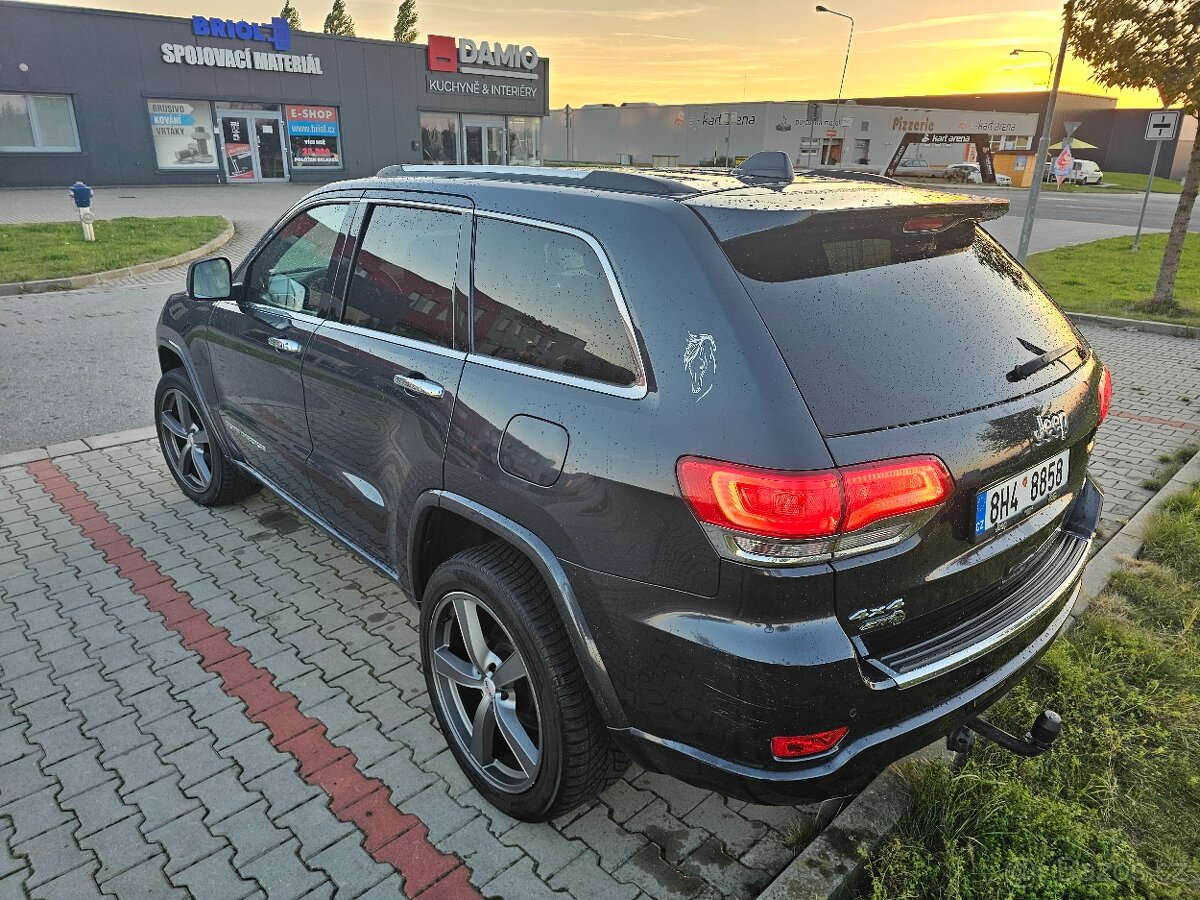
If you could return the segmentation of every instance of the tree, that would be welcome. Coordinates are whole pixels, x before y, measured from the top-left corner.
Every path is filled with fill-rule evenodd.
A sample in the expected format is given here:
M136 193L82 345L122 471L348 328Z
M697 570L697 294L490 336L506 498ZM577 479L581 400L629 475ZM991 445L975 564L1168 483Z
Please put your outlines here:
M356 33L353 18L347 13L344 0L333 0L333 5L331 11L324 21L323 31L325 34L354 37Z
M288 23L290 30L295 31L301 30L301 20L297 9L292 5L291 0L285 0L285 4L280 13L280 17L284 19Z
M1075 0L1070 45L1076 56L1094 67L1093 79L1108 88L1157 89L1165 106L1178 105L1186 115L1200 116L1200 4L1200 0ZM1174 287L1190 219L1200 188L1200 139L1194 143L1182 191L1173 220L1150 309L1159 313L1175 309ZM1071 15L1069 2L1066 15Z
M416 0L402 0L399 7L393 35L395 42L414 43L418 37L418 31L416 27L418 16L416 8Z

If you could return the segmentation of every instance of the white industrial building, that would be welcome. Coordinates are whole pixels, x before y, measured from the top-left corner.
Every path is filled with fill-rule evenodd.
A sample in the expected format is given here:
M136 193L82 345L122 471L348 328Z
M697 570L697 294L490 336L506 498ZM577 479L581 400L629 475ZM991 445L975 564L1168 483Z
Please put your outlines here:
M553 109L542 125L543 155L548 160L669 165L703 164L719 157L740 158L762 150L785 150L798 165L838 165L880 169L888 163L904 133L988 133L994 150L1031 150L1036 144L1037 114L861 105L851 101L840 104L791 101L672 105L643 104L591 105L576 109ZM910 148L906 157L918 156L932 166L972 160L976 149L970 145Z

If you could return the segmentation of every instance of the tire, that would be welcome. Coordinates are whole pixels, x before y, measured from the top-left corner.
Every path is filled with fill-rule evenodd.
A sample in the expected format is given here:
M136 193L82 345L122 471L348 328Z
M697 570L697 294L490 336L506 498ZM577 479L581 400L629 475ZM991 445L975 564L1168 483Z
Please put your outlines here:
M426 681L440 727L455 758L476 789L493 805L514 818L534 822L550 820L592 799L619 778L628 766L628 758L614 746L593 700L543 579L527 558L509 544L499 541L462 551L438 567L425 587L421 610L421 652ZM468 650L467 630L484 639Z
M156 389L154 403L155 422L164 458L178 486L193 501L204 506L217 506L237 502L259 490L257 482L239 470L228 458L217 441L189 380L181 369L172 369L163 374Z

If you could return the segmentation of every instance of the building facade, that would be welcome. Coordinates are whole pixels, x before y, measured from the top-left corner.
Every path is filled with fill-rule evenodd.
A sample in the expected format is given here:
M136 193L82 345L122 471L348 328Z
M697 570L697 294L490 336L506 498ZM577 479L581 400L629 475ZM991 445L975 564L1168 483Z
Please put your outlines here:
M598 105L570 111L569 121L565 110L553 110L542 131L547 159L670 165L717 164L763 150L784 150L800 166L840 166L879 170L888 164L905 134L983 133L990 136L993 151L1025 151L1031 158L1036 139L1037 115L938 108L905 108L865 105L852 101L839 104L802 101L679 105L632 104L619 107ZM974 160L974 144L931 145L906 150L906 158L933 166ZM1012 163L1023 171L1028 160L1018 153Z
M542 122L548 111L549 62L523 43L435 36L422 45L290 31L282 19L239 21L202 16L179 18L0 1L0 186L66 185L80 179L90 184L252 183L262 181L324 181L372 174L388 164L412 163L540 164Z

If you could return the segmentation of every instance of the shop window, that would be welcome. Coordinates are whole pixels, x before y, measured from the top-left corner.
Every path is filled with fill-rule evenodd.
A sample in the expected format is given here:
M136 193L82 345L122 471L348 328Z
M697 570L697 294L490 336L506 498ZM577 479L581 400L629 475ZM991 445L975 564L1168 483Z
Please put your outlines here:
M31 152L78 152L80 148L72 101L68 95L0 93L0 151Z
M187 101L158 99L146 101L157 166L161 170L204 170L217 168L216 141L210 105L208 101Z
M635 364L629 336L601 262L590 245L579 237L557 231L484 217L477 222L475 249L474 308L474 353L570 375L622 385L635 383ZM502 322L512 323L502 330L499 326Z
M422 113L420 117L422 154L423 162L427 164L441 164L452 165L458 163L459 129L458 115L454 114L438 113Z
M355 260L345 315L346 323L447 347L452 345L451 309L453 302L453 288L463 216L457 213L405 207L378 206L373 209L365 235Z
M340 149L340 125L337 107L327 106L287 105L285 109L288 144L292 169L343 169L343 161Z
M540 138L541 117L509 116L507 120L508 146L508 165L540 165L542 160Z

